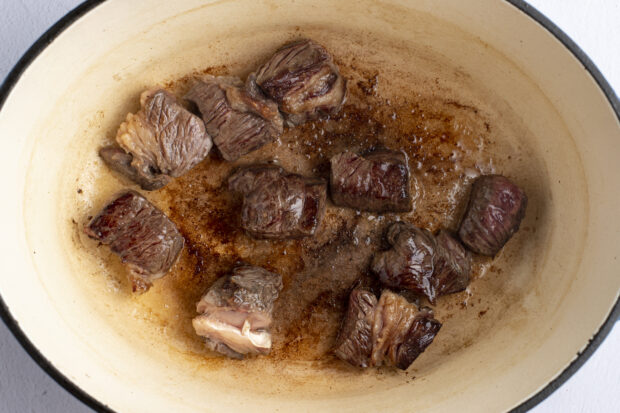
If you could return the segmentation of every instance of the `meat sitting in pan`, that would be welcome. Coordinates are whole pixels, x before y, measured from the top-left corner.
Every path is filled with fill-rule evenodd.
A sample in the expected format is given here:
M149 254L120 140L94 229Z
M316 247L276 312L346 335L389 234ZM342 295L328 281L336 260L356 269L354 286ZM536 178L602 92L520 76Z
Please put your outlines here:
M241 211L241 225L250 234L258 238L296 238L313 235L319 227L325 209L326 197L326 183L319 179L308 178L295 174L289 173L280 167L272 165L257 165L241 168L230 177L228 182L230 190L243 194L243 203Z
M206 76L202 80L197 81L185 97L196 104L205 123L207 131L213 139L223 158L229 161L233 161L275 139L283 132L283 120L276 103L265 98L254 82L248 82L246 88L238 78L232 77L220 77Z
M406 289L427 297L430 302L434 304L438 296L460 291L466 288L469 282L471 267L471 258L468 253L457 240L442 230L436 238L428 231L403 222L396 222L389 227L386 236L388 243L393 247L389 250L377 253L372 260L371 269L379 278L383 284L393 288Z
M458 292L464 290L468 285L470 281L471 267L471 255L458 240L445 230L440 230L438 234L435 238L437 243L436 253L434 263L434 272L433 276L436 287L436 295L439 296Z
M92 238L110 246L111 250L118 255L128 268L129 275L134 293L143 293L151 287L153 281L165 275L174 264L184 244L184 240L174 224L166 215L137 192L128 191L121 194L108 204L102 210L84 229L85 233Z
M357 288L350 293L348 306L338 339L335 352L336 356L346 361L355 366L364 368L370 366L370 356L372 352L373 344L373 328L376 309L378 300L374 294L368 291Z
M380 366L382 365L393 366L406 370L421 353L431 344L441 327L441 323L434 318L432 310L424 307L418 311L415 306L399 295L387 290L382 293L379 300L371 293L365 290L356 289L351 292L347 312L337 342L335 352L336 356L358 367Z
M460 240L471 250L482 255L494 256L506 243L519 228L521 221L524 217L527 205L527 197L524 191L504 176L498 175L487 175L478 178L473 185L466 213L460 225L459 234Z
M390 226L386 234L387 241L393 247L389 250L377 253L372 260L371 269L379 278L384 285L394 288L407 289L427 297L430 301L434 301L436 294L435 284L432 279L434 270L434 260L436 248L436 242L432 234L428 231L403 222L397 222Z
M412 207L409 186L409 171L405 154L400 151L378 150L364 156L360 156L349 151L343 152L331 158L330 190L333 202L338 205L365 211L384 212L403 212L410 211Z
M340 74L329 53L321 46L310 40L303 40L285 46L279 50L264 64L256 71L255 80L261 90L278 104L280 109L284 114L288 124L297 125L316 118L323 114L336 114L343 105L346 95L346 81Z
M165 186L172 177L179 177L187 172L206 157L212 145L211 137L207 134L204 124L200 118L192 114L178 103L173 95L163 89L145 91L141 96L141 109L135 114L130 113L119 128L116 138L119 147L113 146L100 149L100 156L111 168L124 175L138 184L145 190L153 190Z
M271 335L269 330L272 320L273 305L282 288L282 280L280 275L267 271L263 268L246 265L242 265L235 268L231 274L218 279L197 304L197 310L200 315L194 318L192 323L196 333L204 338L208 347L212 350L233 358L242 358L247 354L269 354L271 347Z
M382 219L357 220L361 210L379 214L412 212L416 195L410 183L421 176L410 176L408 152L436 151L434 147L414 148L399 147L404 135L415 134L426 112L425 105L411 110L413 122L380 122L388 112L370 113L389 100L376 89L378 77L352 67L361 77L357 84L364 95L355 93L356 105L346 105L345 124L335 125L341 116L329 118L341 111L347 98L347 82L325 48L311 40L301 40L285 45L247 77L201 75L194 80L185 97L192 106L189 111L168 91L161 89L146 90L140 97L141 109L128 115L118 129L115 145L102 148L98 152L107 165L147 190L159 189L204 161L214 143L225 162L215 159L193 179L189 174L177 184L187 184L187 193L173 184L165 194L177 216L195 225L196 216L209 207L210 218L228 216L231 194L221 194L221 178L226 175L228 188L240 202L239 222L247 234L258 239L287 239L307 237L292 250L282 248L244 237L242 244L233 243L231 252L271 265L282 264L277 271L293 280L283 308L302 311L300 316L289 310L275 330L292 338L296 354L306 347L305 335L330 336L334 317L345 303L337 301L347 284L370 264L370 270L386 288L379 297L358 285L375 285L365 277L350 294L347 309L334 349L335 356L359 368L387 365L406 370L433 341L441 326L431 309L409 303L409 297L417 303L424 297L434 305L440 296L465 290L471 280L473 252L494 257L518 229L529 201L523 190L502 175L483 176L474 181L467 209L456 236L444 229L435 234L404 221L412 214L403 214L388 226L384 236L389 246L370 257ZM231 272L215 281L196 305L198 314L191 315L193 328L210 349L231 358L241 359L246 355L269 354L272 347L271 327L274 304L283 288L282 276L259 267L239 263ZM134 293L143 293L172 268L185 243L173 221L136 191L125 191L112 201L83 230L88 236L109 246L126 266ZM200 272L205 258L219 258L220 244L230 244L229 224L221 227L205 221L190 234L214 239L205 256L196 252L196 265L179 265L180 271ZM330 154L329 190L334 205L358 211L332 211L325 219L328 182L292 173L264 159L267 154L288 164L299 162L293 170L325 171L322 155ZM403 136L383 136L396 150L374 147L359 153L359 143L373 144L374 139L366 139L368 130L383 127ZM293 148L292 141L313 133L317 157L310 156L304 148ZM428 113L451 117L477 131L477 124L433 104ZM452 144L463 150L470 144L459 139L442 140L439 152L449 153ZM443 171L443 188L459 175L452 169L438 168ZM284 134L284 126L293 127L318 118L319 123ZM239 167L235 162L245 156L264 163ZM483 154L461 165L465 168L487 162ZM408 106L399 104L391 118L396 120ZM425 181L440 188L435 175ZM319 355L326 344L313 342ZM286 144L267 145L283 136ZM425 220L424 211L416 211L416 220ZM429 204L433 219L439 213ZM319 232L322 219L329 225ZM453 197L449 197L449 209L454 207Z

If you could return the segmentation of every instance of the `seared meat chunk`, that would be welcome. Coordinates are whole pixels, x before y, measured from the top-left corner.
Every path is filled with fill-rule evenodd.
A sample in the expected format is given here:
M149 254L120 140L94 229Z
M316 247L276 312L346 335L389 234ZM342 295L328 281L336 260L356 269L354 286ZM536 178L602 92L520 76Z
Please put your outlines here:
M409 186L409 171L405 154L401 151L377 150L363 157L348 151L343 152L331 158L331 165L330 186L332 199L335 204L365 211L386 212L403 212L410 211L412 207Z
M436 283L433 279L433 275L435 267L435 255L437 247L436 241L432 234L428 231L403 222L396 222L389 227L386 236L388 243L393 247L389 250L377 253L373 258L370 269L378 276L382 283L389 287L407 289L427 297L433 303L437 294Z
M230 177L228 182L230 190L243 194L243 203L241 211L241 225L248 233L258 238L296 238L313 235L319 227L325 209L326 193L326 183L319 179L307 178L300 175L289 173L280 167L272 165L257 165L241 168Z
M519 228L521 221L524 217L527 205L527 197L524 191L504 176L498 175L486 175L478 178L473 185L466 213L460 225L459 236L462 242L471 250L477 253L489 256L494 256Z
M276 102L290 125L299 125L308 120L316 119L322 114L335 114L341 109L346 97L346 82L340 74L329 53L321 46L310 40L303 40L285 46L279 50L263 65L256 72L255 81L264 93Z
M196 104L202 116L208 132L225 160L232 161L276 139L283 132L283 120L278 110L277 104L264 96L251 80L246 88L237 77L221 77L205 76L202 80L197 81L185 97Z
M441 323L434 318L432 310L424 307L418 311L415 306L399 295L387 290L382 293L378 302L373 294L364 290L356 289L351 292L348 310L341 330L335 353L340 358L355 366L361 367L386 365L393 366L406 370L412 363L432 342L441 327Z
M184 240L173 222L160 210L138 193L133 191L128 191L121 194L103 208L101 212L84 228L84 232L90 237L110 246L111 250L120 256L122 262L127 265L130 278L134 292L143 293L151 287L152 281L162 277L168 272L175 262L184 244Z
M406 289L427 297L430 302L434 304L438 296L457 292L466 288L469 282L471 267L471 257L458 241L443 230L435 237L428 231L403 222L396 222L389 227L386 236L388 243L393 247L389 250L377 253L373 258L371 265L371 269L379 278L383 284L395 288Z
M197 334L205 338L206 345L212 350L233 358L242 358L247 354L269 354L271 347L271 335L269 330L272 320L272 314L274 303L282 288L282 280L280 275L268 271L260 267L243 265L236 267L230 275L219 278L197 304L197 310L200 315L193 319L192 324Z
M141 96L141 109L135 114L129 113L117 132L116 140L124 152L125 157L117 146L100 149L100 155L109 166L137 183L145 190L152 190L160 188L168 183L171 177L179 177L187 172L206 157L212 145L211 138L207 133L203 122L178 103L173 95L163 89L145 91Z
M423 308L418 312L415 306L399 295L389 291L383 291L377 307L373 328L373 350L371 356L372 365L378 366L382 364L392 365L404 370L408 368L411 364L433 341L441 326L440 322L434 319L433 311L428 308Z
M471 266L471 255L463 246L459 241L452 236L445 230L440 230L436 238L437 246L434 264L434 271L433 278L435 282L437 296L454 293L464 290L468 285L470 280Z
M377 302L375 295L365 290L359 289L354 289L350 294L348 307L338 339L335 352L336 356L346 361L355 366L364 368L369 366L369 360L372 349L372 330Z
M124 151L123 149L117 146L108 146L100 149L99 154L100 156L110 168L123 175L139 185L143 190L155 190L167 185L170 179L169 175L151 175L147 176L139 173L137 169L132 166L133 156Z

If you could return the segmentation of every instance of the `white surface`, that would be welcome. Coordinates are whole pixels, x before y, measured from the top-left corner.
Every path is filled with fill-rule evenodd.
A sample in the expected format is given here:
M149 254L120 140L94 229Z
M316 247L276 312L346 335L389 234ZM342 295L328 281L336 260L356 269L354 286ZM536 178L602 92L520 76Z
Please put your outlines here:
M528 0L531 4L545 14L577 42L592 59L616 90L620 90L620 2L616 0ZM35 364L20 346L5 326L0 322L0 412L34 412L67 413L86 412L91 411L62 389ZM563 386L532 411L536 413L559 412L620 412L620 322L592 358ZM0 79L4 78L23 53L45 30L81 1L77 0L0 0Z

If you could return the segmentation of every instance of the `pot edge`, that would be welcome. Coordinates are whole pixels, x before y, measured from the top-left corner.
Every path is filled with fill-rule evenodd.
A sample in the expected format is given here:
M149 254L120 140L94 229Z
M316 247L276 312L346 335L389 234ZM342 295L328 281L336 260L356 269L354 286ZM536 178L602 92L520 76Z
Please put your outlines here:
M28 67L53 40L72 24L107 0L86 0L64 16L39 37L18 61L0 85L0 110L17 82ZM115 413L111 408L84 391L56 368L27 337L20 328L0 294L0 317L27 353L49 376L68 392L89 407L98 412ZM620 296L599 329L592 337L582 351L576 354L575 359L555 378L529 398L510 410L511 413L520 413L528 411L540 403L566 382L590 357L600 345L620 318ZM620 101L611 86L593 62L586 54L569 36L538 10L522 0L503 0L516 8L538 23L564 45L581 63L603 92L620 122Z

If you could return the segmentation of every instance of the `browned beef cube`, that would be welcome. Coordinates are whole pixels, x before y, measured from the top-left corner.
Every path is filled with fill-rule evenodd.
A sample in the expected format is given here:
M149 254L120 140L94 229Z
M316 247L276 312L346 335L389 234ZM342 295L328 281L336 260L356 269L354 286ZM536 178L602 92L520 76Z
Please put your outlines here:
M340 358L355 366L361 367L386 365L393 366L406 370L412 363L432 342L441 327L441 323L435 319L431 310L427 308L423 308L418 311L415 306L399 295L387 290L382 293L378 302L373 294L365 290L355 289L351 294L348 308L339 337L335 353Z
M348 151L339 154L331 158L331 166L330 187L332 199L335 204L365 211L384 212L406 212L412 209L409 184L409 171L405 154L400 151L378 150L365 156L360 156Z
M260 267L242 265L235 268L232 273L217 280L197 304L197 310L200 315L193 319L192 323L196 333L204 338L208 347L212 350L233 358L242 358L247 354L268 354L271 348L271 336L269 328L272 322L272 315L274 303L282 289L282 280L280 275L268 271Z
M164 276L174 264L184 244L184 240L174 224L164 213L135 191L128 191L121 194L108 204L102 210L84 229L85 233L90 237L110 246L111 250L120 256L122 262L126 264L134 292L142 293L149 289L153 281Z
M434 313L429 307L422 307L415 316L402 342L397 348L395 352L395 357L392 363L397 367L401 369L406 370L420 354L424 352L428 346L432 343L435 337L441 328L442 324L434 318Z
M319 227L325 209L326 193L326 185L324 181L290 173L280 167L272 165L256 165L239 169L229 179L229 188L233 191L243 194L243 204L241 212L241 224L246 231L257 238L295 238L313 235Z
M471 270L471 255L462 245L458 240L453 237L445 230L440 230L436 238L437 246L434 265L434 271L433 278L435 282L437 296L454 293L464 290L469 285Z
M419 312L415 306L399 295L388 291L383 291L378 304L373 329L373 350L371 356L371 364L377 366L383 364L392 365L404 370L408 368L411 364L432 342L441 327L441 323L435 319L432 310L423 307Z
M386 236L388 242L393 248L374 255L371 265L371 270L378 276L382 283L389 287L409 290L417 294L427 297L430 302L434 304L438 296L463 290L468 285L471 271L471 258L458 241L449 235L446 231L441 231L436 238L428 231L403 222L396 222L389 227Z
M335 355L341 359L355 366L364 368L369 366L370 356L372 349L372 330L377 302L375 295L370 292L360 289L356 289L351 292L349 299L348 309L340 331L335 351Z
M109 167L137 184L144 190L155 190L167 185L171 178L167 175L159 174L149 174L147 175L139 173L137 169L132 166L133 156L117 146L108 146L100 149L99 154Z
M275 140L283 132L283 120L278 110L277 104L264 96L252 81L248 82L248 87L244 87L243 83L238 78L205 76L202 80L197 81L185 97L196 104L206 125L207 130L225 160L232 161Z
M377 253L372 260L371 269L379 278L384 285L394 288L407 289L426 297L433 303L437 294L436 285L433 279L435 255L437 244L435 239L431 233L427 231L402 222L398 222L391 225L388 229L386 239L393 248L389 250Z
M146 91L141 95L141 109L135 114L128 114L125 121L121 124L117 133L116 140L120 147L111 147L100 149L100 157L113 169L139 184L144 190L152 190L160 188L168 183L171 177L179 177L187 172L206 157L212 145L211 139L207 133L203 121L188 111L177 102L175 97L167 91L159 89Z
M494 256L506 243L519 228L521 221L524 217L527 205L527 197L524 191L504 176L498 175L486 175L478 178L473 185L466 213L460 225L459 234L460 240L471 250L482 255Z
M264 64L256 72L255 81L264 93L270 98L277 102L288 123L292 125L299 125L308 120L315 119L324 114L336 114L342 106L346 97L346 82L340 74L329 53L321 46L310 40L303 40L285 46L279 50Z

